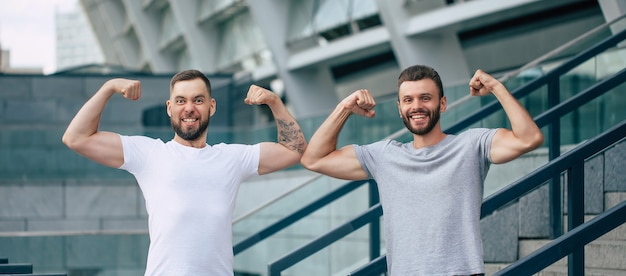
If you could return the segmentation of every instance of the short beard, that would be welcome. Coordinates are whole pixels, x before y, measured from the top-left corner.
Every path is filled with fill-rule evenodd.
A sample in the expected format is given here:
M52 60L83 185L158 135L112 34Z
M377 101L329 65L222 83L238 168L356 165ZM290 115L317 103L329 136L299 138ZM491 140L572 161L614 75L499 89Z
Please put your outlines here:
M171 118L171 124L174 131L178 136L187 141L194 141L198 139L207 129L209 124L210 118L203 122L202 121L197 130L183 131L182 129L179 122L175 123Z
M407 129L411 132L416 135L424 135L429 133L436 125L439 121L440 117L440 106L438 105L436 109L433 111L429 113L429 119L430 119L426 127L420 129L414 128L411 125L408 114L404 116L402 118L405 125Z

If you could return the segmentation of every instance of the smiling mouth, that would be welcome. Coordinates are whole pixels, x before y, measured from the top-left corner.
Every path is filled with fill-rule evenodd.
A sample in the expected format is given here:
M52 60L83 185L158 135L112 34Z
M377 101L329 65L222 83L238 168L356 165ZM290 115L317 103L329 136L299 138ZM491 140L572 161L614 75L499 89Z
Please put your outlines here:
M417 123L426 123L427 119L428 121L429 115L427 114L414 114L409 116L410 120Z
M183 125L187 126L188 127L194 127L199 120L200 119L194 118L184 118L186 119L181 119Z

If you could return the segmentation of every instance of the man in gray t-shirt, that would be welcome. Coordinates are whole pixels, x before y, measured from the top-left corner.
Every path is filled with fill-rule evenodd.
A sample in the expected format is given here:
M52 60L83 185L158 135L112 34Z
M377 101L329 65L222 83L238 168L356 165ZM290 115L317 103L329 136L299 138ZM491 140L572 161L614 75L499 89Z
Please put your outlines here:
M440 114L445 112L447 103L440 76L435 70L427 66L415 65L402 70L398 80L398 111L405 125L413 134L413 141L408 143L387 140L365 145L349 145L337 150L337 137L344 124L352 113L373 118L375 102L368 90L359 90L342 100L312 137L301 161L302 165L308 169L338 178L352 180L375 179L378 184L384 216L388 271L390 275L471 275L484 273L483 254L479 223L484 180L490 164L505 163L540 146L543 142L543 135L528 113L499 81L481 70L477 70L469 83L470 93L476 96L495 95L501 104L511 124L511 129L470 129L458 135L449 135L442 132L439 120Z

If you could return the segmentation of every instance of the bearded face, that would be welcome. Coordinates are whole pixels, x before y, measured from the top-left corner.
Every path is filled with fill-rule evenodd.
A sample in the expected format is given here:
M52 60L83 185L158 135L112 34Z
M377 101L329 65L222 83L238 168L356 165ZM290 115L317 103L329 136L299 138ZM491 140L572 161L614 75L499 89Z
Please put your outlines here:
M438 127L441 113L445 111L446 103L446 97L441 95L438 87L432 79L423 79L416 81L405 81L399 86L398 103L398 109L404 124L413 134L422 136L430 133L434 129Z
M193 114L185 118L180 119L172 117L170 119L172 127L175 133L180 137L185 140L190 141L194 141L200 138L206 131L208 127L210 121L210 117L205 118L207 119L194 118Z
M170 98L167 102L167 109L171 124L174 131L179 142L193 142L205 139L210 119L215 111L215 100L210 97L205 84L201 79L192 79L194 80L179 81L174 85L170 94Z
M424 135L432 131L439 121L440 117L440 106L438 105L434 110L430 110L423 108L418 109L416 112L408 112L402 116L403 121L405 125L409 131L416 135ZM414 124L415 121L422 122Z

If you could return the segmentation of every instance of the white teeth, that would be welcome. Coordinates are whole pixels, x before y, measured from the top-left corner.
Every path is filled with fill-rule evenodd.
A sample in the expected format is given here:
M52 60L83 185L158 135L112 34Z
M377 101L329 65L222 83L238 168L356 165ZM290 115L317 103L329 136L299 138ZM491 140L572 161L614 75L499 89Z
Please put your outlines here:
M416 119L426 118L426 116L424 115L413 115L415 116L411 116L411 118Z
M194 122L197 120L195 119L183 119L183 122Z

